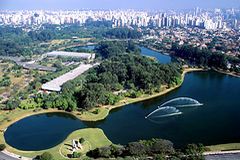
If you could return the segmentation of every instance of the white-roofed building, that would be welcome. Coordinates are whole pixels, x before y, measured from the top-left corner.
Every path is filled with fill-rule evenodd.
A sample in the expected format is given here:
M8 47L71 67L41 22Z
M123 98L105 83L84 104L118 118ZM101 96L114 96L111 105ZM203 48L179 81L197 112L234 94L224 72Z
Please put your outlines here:
M55 57L59 56L64 57L73 57L85 59L90 60L90 59L94 59L95 57L95 53L84 53L74 52L58 51L54 51L52 52L47 53L45 54L49 57Z
M97 64L93 65L89 64L82 64L80 65L76 68L67 73L65 73L65 74L58 77L42 85L42 89L44 90L51 91L57 91L57 92L61 91L61 86L68 81L71 80L75 79L77 77L89 69L96 65L99 65Z

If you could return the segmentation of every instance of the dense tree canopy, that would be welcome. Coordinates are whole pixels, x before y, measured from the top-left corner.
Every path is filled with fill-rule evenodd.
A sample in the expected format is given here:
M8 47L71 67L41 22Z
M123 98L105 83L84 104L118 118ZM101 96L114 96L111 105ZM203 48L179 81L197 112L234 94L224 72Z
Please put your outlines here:
M112 57L104 61L97 67L91 70L86 76L86 83L81 91L77 94L77 98L80 106L85 108L92 107L100 105L109 104L109 99L114 102L122 99L116 95L112 94L112 92L121 90L122 89L129 90L133 90L133 92L141 91L144 92L151 93L156 90L158 90L163 85L173 85L177 84L180 77L180 71L179 67L175 64L164 65L157 62L148 58L139 55L129 54L120 54L122 55Z
M124 28L114 28L110 30L105 33L104 36L108 38L124 39L138 39L142 37L142 36L141 32L138 31L134 29Z
M212 67L224 69L228 68L227 67L227 56L224 54L216 52L212 52L208 49L202 49L202 50L197 47L193 47L189 45L186 45L180 46L176 43L175 42L172 46L172 51L174 51L174 55L181 58L188 60L191 63L198 65Z
M187 146L185 151L178 152L174 149L173 144L173 143L167 140L159 139L153 139L149 140L144 140L137 142L131 142L126 145L122 146L111 145L107 147L98 148L88 152L87 156L94 158L117 158L124 157L122 158L129 157L133 157L136 159L146 159L151 158L156 159L160 159L164 160L166 159L191 160L202 160L203 158L202 154L205 149L202 145L198 145L192 144Z
M100 44L96 47L96 51L99 56L105 59L107 58L111 58L111 57L128 53L135 54L140 54L140 49L131 41L123 42L125 41L102 41L104 42L100 42Z

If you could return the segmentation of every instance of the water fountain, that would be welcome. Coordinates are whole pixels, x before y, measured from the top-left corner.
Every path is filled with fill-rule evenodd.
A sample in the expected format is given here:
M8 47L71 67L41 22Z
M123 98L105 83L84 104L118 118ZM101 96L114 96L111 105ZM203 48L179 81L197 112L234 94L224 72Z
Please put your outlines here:
M179 98L175 98L168 101L160 105L159 108L165 106L173 106L177 108L188 107L193 107L202 106L203 104L196 100L192 98L186 97L177 97Z
M145 117L147 119L155 119L167 117L174 116L182 114L182 113L178 108L195 107L200 106L204 105L203 104L196 100L192 98L186 97L179 97L177 98L176 98L169 100L166 102L162 104L156 109Z
M146 116L145 118L151 117L152 118L159 118L168 117L176 115L179 115L183 113L181 112L177 109L174 107L167 106L165 107L161 107L155 110Z

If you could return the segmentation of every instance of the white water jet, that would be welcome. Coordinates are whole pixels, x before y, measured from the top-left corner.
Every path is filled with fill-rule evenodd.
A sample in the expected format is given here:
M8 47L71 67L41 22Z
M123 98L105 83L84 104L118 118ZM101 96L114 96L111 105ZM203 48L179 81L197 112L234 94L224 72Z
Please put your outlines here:
M186 97L179 97L170 100L160 105L157 109L153 111L145 117L146 119L148 118L152 119L155 118L160 118L173 116L180 115L183 113L176 108L184 108L195 107L202 106L203 104L196 100L192 98Z

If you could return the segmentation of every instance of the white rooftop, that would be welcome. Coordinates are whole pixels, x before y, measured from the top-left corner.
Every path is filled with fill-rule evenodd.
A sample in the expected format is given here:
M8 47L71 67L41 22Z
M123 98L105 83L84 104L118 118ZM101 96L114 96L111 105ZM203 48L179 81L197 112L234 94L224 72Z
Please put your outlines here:
M85 58L89 59L93 56L91 55L95 55L95 53L85 53L73 52L59 51L53 51L45 54L47 54L47 56L59 56L72 57Z
M42 85L42 89L44 90L53 91L61 91L61 86L68 81L71 80L75 79L77 77L95 65L87 64L82 64L80 65L76 68L67 73L65 73L65 74L58 77Z

